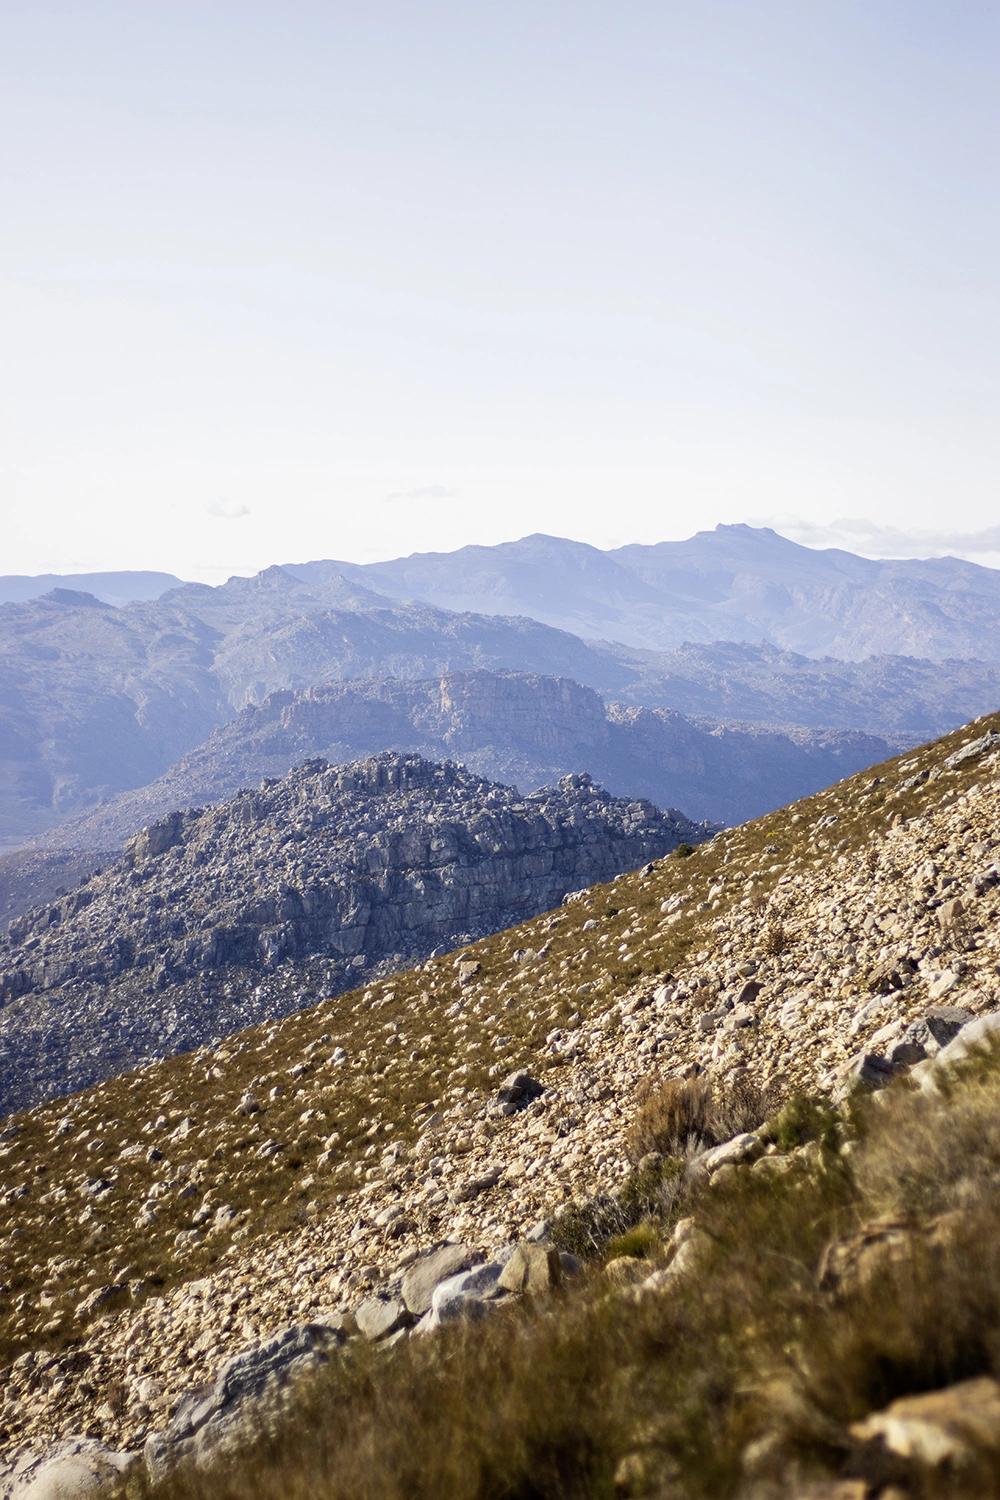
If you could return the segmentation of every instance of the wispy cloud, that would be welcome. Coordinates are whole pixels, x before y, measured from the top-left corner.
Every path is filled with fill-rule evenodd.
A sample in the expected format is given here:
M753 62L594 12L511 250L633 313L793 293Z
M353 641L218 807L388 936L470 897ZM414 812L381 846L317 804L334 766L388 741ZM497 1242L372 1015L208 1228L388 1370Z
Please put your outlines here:
M243 502L217 499L208 503L205 508L207 513L217 518L228 520L238 520L251 515L251 508Z
M883 525L861 518L843 518L824 524L789 516L756 519L750 524L770 527L792 540L812 547L836 547L877 557L923 557L941 555L971 556L1000 553L1000 524L972 532L965 532L954 529L907 529Z
M404 490L390 492L385 495L385 499L390 502L405 501L419 501L444 500L458 497L458 491L442 485L435 484Z

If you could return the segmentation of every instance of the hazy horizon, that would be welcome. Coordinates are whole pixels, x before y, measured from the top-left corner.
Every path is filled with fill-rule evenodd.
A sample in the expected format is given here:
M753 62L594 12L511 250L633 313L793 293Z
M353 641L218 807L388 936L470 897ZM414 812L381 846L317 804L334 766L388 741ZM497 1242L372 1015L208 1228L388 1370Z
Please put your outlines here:
M910 537L907 551L905 536L888 528L883 530L858 521L844 521L826 526L785 518L784 522L761 521L723 523L697 528L697 532L707 532L734 525L775 531L778 535L812 550L839 550L875 560L916 560L947 557L968 561L994 570L1000 568L1000 528L991 528L976 534L954 536L950 541L967 545L950 546L944 533L928 533L924 538ZM185 581L219 584L231 577L252 576L271 566L296 565L317 561L372 563L405 557L458 551L473 543L457 542L454 548L434 549L422 548L407 554L386 553L384 557L356 559L348 557L333 558L316 554L310 556L272 558L261 561L260 566L236 569L216 568L174 575ZM76 570L40 569L29 577L63 576L68 577L117 572L168 572L172 570L154 567L113 569L98 567ZM536 531L502 538L495 545L509 545L538 535L574 543L583 542L580 538ZM663 537L662 541L686 539Z

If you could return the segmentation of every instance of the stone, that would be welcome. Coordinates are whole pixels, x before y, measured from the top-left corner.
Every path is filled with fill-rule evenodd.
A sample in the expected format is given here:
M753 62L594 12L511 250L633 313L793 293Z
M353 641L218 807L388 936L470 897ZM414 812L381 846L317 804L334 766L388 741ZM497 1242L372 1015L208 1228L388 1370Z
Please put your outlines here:
M495 1097L501 1113L510 1114L520 1110L544 1093L544 1086L525 1070L518 1070L509 1074L498 1089Z
M295 1379L326 1361L330 1352L343 1342L343 1331L326 1322L291 1326L225 1361L211 1385L190 1390L179 1402L167 1429L148 1438L143 1454L150 1477L157 1479L179 1462L192 1457L202 1462L240 1440L248 1424L259 1423L260 1405Z
M97 1440L81 1436L64 1438L39 1454L21 1454L6 1475L0 1471L4 1500L89 1500L95 1496L117 1494L123 1479L138 1461L138 1454L112 1451Z
M1000 1044L1000 1011L992 1011L962 1026L952 1039L939 1052L935 1060L934 1072L927 1076L931 1081L938 1070L950 1068L967 1059L976 1051Z
M409 1311L402 1301L394 1298L371 1297L362 1302L353 1312L359 1332L367 1339L372 1342L383 1340L401 1328L408 1326L412 1319Z
M995 750L1000 750L1000 733L991 732L972 741L961 747L946 758L943 764L949 769L957 769L971 761Z
M100 1312L108 1312L128 1299L129 1289L127 1281L103 1285L87 1296L76 1308L76 1315L83 1322L88 1321Z
M457 1274L440 1283L434 1290L430 1315L421 1325L421 1331L426 1332L446 1322L482 1317L501 1292L499 1281L503 1267L497 1262L489 1262Z
M970 1463L1000 1454L1000 1385L991 1377L985 1376L964 1381L944 1389L898 1399L885 1408L851 1425L851 1437L874 1457L884 1452L911 1463L956 1474ZM863 1451L860 1461L864 1464L866 1455Z
M964 903L960 897L955 897L943 903L937 910L936 916L939 928L944 932L951 930L958 924L965 910Z
M957 1035L964 1025L974 1019L973 1013L963 1007L933 1006L903 1029L898 1040L887 1049L888 1060L896 1067L910 1066L927 1058L936 1056Z
M857 1054L842 1067L834 1096L836 1102L842 1100L852 1093L879 1089L885 1087L896 1075L896 1070L889 1059L878 1053L864 1051Z
M727 1166L739 1166L755 1161L763 1152L765 1148L763 1141L755 1133L745 1132L734 1137L730 1140L706 1151L695 1160L697 1169L710 1175Z
M945 969L930 986L928 990L929 997L933 1000L939 1000L956 989L962 978L956 969Z
M431 1308L435 1289L442 1283L473 1266L483 1258L481 1254L464 1243L442 1245L420 1257L407 1270L402 1281L401 1296L407 1310L416 1317L420 1317Z
M518 1294L527 1293L533 1295L549 1291L562 1285L562 1268L558 1251L550 1245L532 1244L522 1241L517 1246L501 1272L498 1282L499 1289Z

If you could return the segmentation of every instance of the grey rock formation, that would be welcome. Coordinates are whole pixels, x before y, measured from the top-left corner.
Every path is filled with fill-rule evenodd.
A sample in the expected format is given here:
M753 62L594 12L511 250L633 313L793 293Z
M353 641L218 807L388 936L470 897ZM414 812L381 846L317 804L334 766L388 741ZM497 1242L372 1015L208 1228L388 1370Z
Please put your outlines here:
M481 1256L468 1246L460 1243L447 1243L423 1254L407 1271L403 1278L401 1291L403 1300L408 1310L416 1316L421 1316L430 1309L435 1289L443 1282L467 1271Z
M890 755L886 739L852 732L822 731L774 732L698 725L676 712L605 705L595 691L570 680L523 673L472 671L448 673L429 681L367 680L271 694L261 705L249 706L148 786L118 796L54 830L43 841L48 848L109 849L170 810L220 801L267 776L280 776L312 756L338 763L387 749L410 750L435 759L457 759L480 775L528 790L552 784L568 772L587 771L619 796L644 796L662 806L682 806L695 816L730 823L760 815L794 796L806 795ZM15 855L6 856L12 876L19 866ZM4 885L4 862L0 860L0 894Z
M94 1082L148 1058L190 1048L265 1018L290 1012L366 979L557 906L565 894L707 837L711 829L646 802L614 799L585 776L565 777L556 788L526 797L449 765L389 752L337 769L316 761L213 809L172 814L133 838L121 860L62 899L15 921L0 945L0 1044L1 1108L12 1109Z
M64 895L81 881L118 857L120 850L116 848L86 852L71 848L23 849L0 855L0 932L4 931L13 919L36 906Z
M230 1445L246 1441L248 1426L260 1427L265 1405L300 1376L318 1367L343 1340L343 1334L331 1324L322 1322L290 1327L225 1362L211 1387L190 1392L180 1401L168 1429L149 1438L143 1453L148 1471L155 1480L179 1462L215 1458Z
M63 1439L45 1450L25 1454L6 1469L0 1468L0 1500L93 1500L96 1496L118 1494L123 1478L137 1461L137 1455L112 1451L95 1439L80 1436Z

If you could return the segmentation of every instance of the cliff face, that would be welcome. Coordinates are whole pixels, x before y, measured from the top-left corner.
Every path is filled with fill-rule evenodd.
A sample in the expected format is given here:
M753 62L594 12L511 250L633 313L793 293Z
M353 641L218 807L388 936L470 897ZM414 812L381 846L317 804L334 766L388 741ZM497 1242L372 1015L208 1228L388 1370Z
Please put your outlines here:
M683 841L699 842L710 830L645 802L613 799L586 776L565 777L556 788L525 797L454 766L391 752L337 769L316 761L211 810L172 813L131 840L121 861L62 898L15 921L0 946L0 997L8 1003L0 1025L7 1083L1 1103L9 1109L115 1073L140 1059L191 1047L268 1016L286 1013L379 969L389 969L537 914L559 903L564 894L663 855Z
M453 673L442 676L438 688L438 731L463 749L495 743L499 729L512 741L560 757L572 756L579 749L595 750L608 744L609 732L603 702L593 690L566 679L486 673Z

